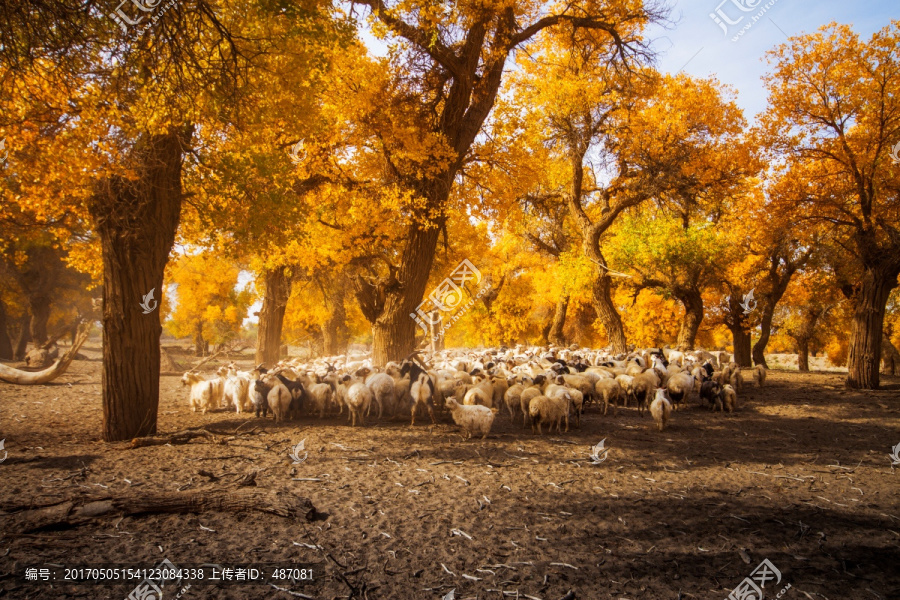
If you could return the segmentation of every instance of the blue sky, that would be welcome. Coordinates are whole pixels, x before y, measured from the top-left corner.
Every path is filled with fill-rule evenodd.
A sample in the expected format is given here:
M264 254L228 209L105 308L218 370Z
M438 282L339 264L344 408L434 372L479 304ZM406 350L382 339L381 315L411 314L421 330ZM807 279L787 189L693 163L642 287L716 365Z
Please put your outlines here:
M761 77L771 69L765 60L765 53L792 36L815 31L821 26L833 21L850 25L864 39L889 24L891 19L900 19L900 4L895 0L818 0L812 1L790 0L724 0L681 0L673 3L670 19L676 22L670 29L655 27L648 32L654 48L659 54L658 67L661 71L675 73L681 70L691 75L705 77L712 76L734 88L738 94L737 100L749 120L766 108L766 93ZM729 20L738 24L728 26L728 36L710 15L718 9ZM761 11L762 15L736 42L731 39ZM737 5L753 8L745 13Z

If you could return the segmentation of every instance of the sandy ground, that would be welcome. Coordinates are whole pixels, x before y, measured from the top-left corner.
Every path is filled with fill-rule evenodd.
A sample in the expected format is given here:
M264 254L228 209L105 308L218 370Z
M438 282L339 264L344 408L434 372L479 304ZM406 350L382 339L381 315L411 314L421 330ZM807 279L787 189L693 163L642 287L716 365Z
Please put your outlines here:
M266 586L193 586L182 593L184 599L316 598L441 599L454 589L456 599L534 598L556 600L573 590L577 599L724 599L766 558L780 571L781 581L766 584L766 599L790 585L781 598L819 600L900 598L900 506L897 476L888 453L900 440L900 379L887 379L879 392L849 392L838 374L772 371L765 388L745 387L737 413L722 416L693 405L674 414L670 428L659 434L632 408L605 417L589 407L580 429L538 437L501 414L487 440L462 441L455 424L382 420L352 430L342 418L306 418L284 424L227 412L192 414L178 377L163 377L159 417L161 434L204 425L225 443L202 439L183 445L138 448L101 442L100 366L96 346L53 385L30 387L0 384L0 433L9 454L0 469L0 598L125 598L134 585L93 586L22 582L25 567L124 563L151 568L167 557L174 565L272 563L312 567L314 580L277 589ZM144 491L191 492L237 489L238 479L257 470L256 486L310 498L322 518L308 523L255 512L99 517L76 527L23 532L29 521L27 508ZM611 451L599 466L590 465L589 448L604 438ZM296 466L287 454L303 438L309 458Z

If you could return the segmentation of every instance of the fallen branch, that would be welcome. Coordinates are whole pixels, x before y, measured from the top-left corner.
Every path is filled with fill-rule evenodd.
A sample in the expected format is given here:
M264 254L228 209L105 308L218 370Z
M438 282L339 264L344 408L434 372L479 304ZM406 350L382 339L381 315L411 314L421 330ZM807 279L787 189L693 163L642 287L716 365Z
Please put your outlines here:
M151 514L176 514L212 512L239 512L250 511L266 513L289 519L304 519L311 522L316 516L316 510L309 499L282 491L251 489L233 490L205 490L187 493L174 493L170 492L144 493L120 497L86 498L79 500L69 500L50 507L16 513L14 520L19 523L11 529L26 532L48 529L55 529L81 525L101 516L129 516Z
M31 372L24 371L0 364L0 381L8 383L26 385L38 385L48 383L65 372L88 337L92 324L89 322L79 325L75 342L67 352L51 366L41 371Z
M169 444L173 445L186 444L195 438L202 437L213 439L215 434L204 429L197 430L187 430L163 436L150 436L138 438L134 438L131 443L131 449L142 447L165 445Z

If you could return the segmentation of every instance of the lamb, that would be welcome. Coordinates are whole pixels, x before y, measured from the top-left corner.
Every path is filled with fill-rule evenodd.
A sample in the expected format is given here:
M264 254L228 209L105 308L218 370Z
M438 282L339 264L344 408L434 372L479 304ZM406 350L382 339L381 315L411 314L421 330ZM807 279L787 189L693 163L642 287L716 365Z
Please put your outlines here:
M347 402L349 415L349 419L352 427L355 427L358 419L361 425L364 424L364 416L374 399L374 395L371 389L363 383L353 383L347 392Z
M624 375L618 375L615 379L620 385L624 406L627 407L629 398L634 399L634 376Z
M500 407L503 405L505 394L509 387L510 383L506 377L498 375L492 378L493 395L492 402L492 406Z
M616 379L602 378L595 383L595 390L597 394L603 401L603 414L606 415L611 401L614 402L614 414L616 414L620 396L622 393L622 388Z
M486 437L491 428L497 409L492 409L485 406L477 405L461 405L455 399L451 398L447 400L446 405L450 411L454 422L462 428L466 434L465 439L470 439L474 433L481 434L483 440Z
M730 385L725 385L722 391L720 403L717 405L722 411L733 412L737 406L737 394L734 388Z
M324 417L327 408L332 404L334 397L334 390L329 383L315 383L310 385L306 391L311 404L311 411L318 409L320 418Z
M222 400L224 388L224 381L219 377L209 380L203 379L199 374L189 371L183 375L182 380L183 387L189 385L191 389L190 394L189 401L192 412L196 412L199 408L204 415L208 410L216 407L220 405Z
M552 434L554 423L558 433L561 433L561 423L564 418L566 422L566 433L568 430L568 416L570 400L562 397L552 398L543 395L539 395L530 400L529 413L532 419L532 433L536 430L539 435L542 435L541 426L542 421L550 423L550 431Z
M580 428L580 417L583 410L584 398L580 390L570 389L568 390L571 401L571 406L575 419L575 423L576 427Z
M757 365L754 371L754 377L756 381L757 386L761 388L764 384L766 380L767 374L767 368L761 364Z
M508 388L504 395L504 401L509 412L512 421L515 417L516 410L520 408L521 394L526 389L524 385L519 383L516 383Z
M672 411L672 405L666 395L664 388L658 388L654 399L650 405L649 410L657 429L661 432L665 430Z
M676 408L679 403L687 403L694 388L694 380L693 376L683 373L678 373L670 378L666 385L673 407Z

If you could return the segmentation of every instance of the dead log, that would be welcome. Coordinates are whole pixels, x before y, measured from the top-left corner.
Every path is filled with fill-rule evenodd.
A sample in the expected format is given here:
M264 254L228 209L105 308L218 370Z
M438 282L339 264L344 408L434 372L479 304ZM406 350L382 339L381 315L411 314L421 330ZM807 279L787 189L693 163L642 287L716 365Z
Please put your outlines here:
M41 371L31 372L24 371L0 364L0 381L8 383L27 385L36 385L48 383L65 372L80 348L88 338L92 324L89 322L79 325L78 333L74 344L66 353L51 366Z
M205 429L194 429L192 430L186 430L167 435L142 437L132 439L131 444L131 449L150 446L187 444L193 439L200 437L214 439L215 434Z
M266 513L293 520L315 521L317 512L310 500L284 491L243 488L235 490L205 490L194 492L175 492L139 493L118 497L98 497L64 501L53 506L11 514L1 512L10 522L10 529L26 533L40 530L66 528L85 524L98 517L105 516L132 516L152 514L176 514L214 512L236 513L249 511Z

